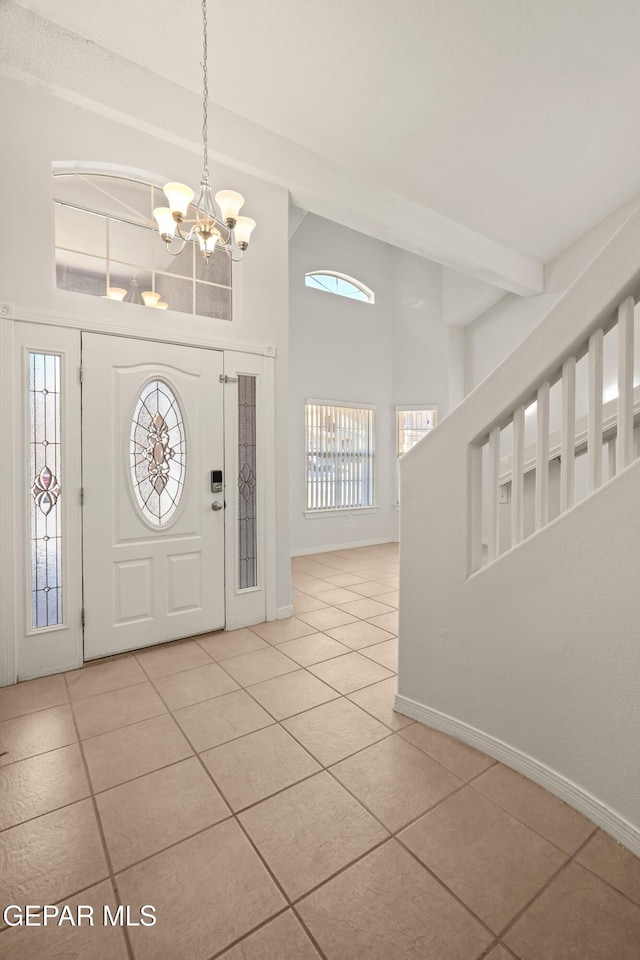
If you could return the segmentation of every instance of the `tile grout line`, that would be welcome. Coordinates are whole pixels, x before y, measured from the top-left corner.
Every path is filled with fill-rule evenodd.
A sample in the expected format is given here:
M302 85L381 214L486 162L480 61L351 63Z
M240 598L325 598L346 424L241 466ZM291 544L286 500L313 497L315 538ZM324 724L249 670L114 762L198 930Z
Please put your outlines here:
M88 785L91 795L91 802L95 820L102 846L110 882L117 906L122 906L122 900L116 880L112 862L99 812L93 784L83 747L79 737L79 731L75 714L72 708L73 720L78 738L79 748ZM121 926L129 959L134 960L134 955L127 926ZM66 674L64 680L69 694Z
M529 824L522 820L514 814L509 810L502 806L498 801L494 800L490 797L488 797L476 788L474 788L476 791L478 793L486 799L493 803L506 814L511 817L527 829L531 830L535 834L543 840L548 843L557 850L566 858L564 863L561 866L548 880L544 885L528 903L522 909L510 922L502 933L496 934L496 936L502 936L502 934L510 929L520 917L532 904L537 898L553 881L564 868L570 863L575 861L576 863L578 862L575 858L588 843L592 839L598 828L594 824L594 828L586 839L577 849L573 854L570 854L565 850L560 847ZM494 759L494 763L490 765L478 774L473 777L469 780L465 782L462 786L458 788L450 794L437 803L432 807L425 811L413 820L402 827L400 831L406 829L418 820L430 813L439 806L446 800L448 799L463 788L463 786L469 785L473 787L473 782L481 776L498 763L498 761ZM621 895L633 905L638 906L638 904L634 901L612 884L587 867L585 867L594 876L605 883L614 890ZM355 797L355 795L351 794L372 816L376 816L369 809L363 801L359 798ZM439 762L432 755L423 750L422 752L436 762ZM397 835L395 832L392 836L397 839L400 843L404 844ZM403 727L401 729L395 732L401 735ZM447 767L444 767L456 776L457 775ZM460 901L464 906L468 909L467 905ZM387 641L380 641L380 643L389 642ZM419 859L418 862L425 866ZM584 867L585 865L579 863L579 865ZM444 883L445 889L449 889ZM337 764L342 761L336 761ZM435 879L439 879L437 875ZM349 758L354 755L349 755ZM383 828L386 825L382 824ZM405 741L410 743L412 741ZM362 749L369 749L366 747ZM334 605L328 605L330 607ZM301 616L300 619L304 619ZM363 656L367 656L364 653ZM376 660L371 662L377 662ZM356 752L362 752L361 750ZM442 763L441 766L445 766ZM329 769L327 772L331 772ZM339 779L337 782L340 783ZM590 823L592 821L587 821ZM410 854L412 852L409 850ZM429 870L430 874L432 872ZM341 695L344 697L345 695ZM343 784L340 785L344 786ZM351 793L350 791L347 792Z
M568 857L563 864L549 877L545 883L501 930L498 935L500 939L510 932L524 915L545 892L558 877L562 873L567 870L574 861L575 856L587 845L598 828L594 824L594 829L572 856L564 855Z
M216 781L211 772L206 766L203 761L201 755L196 752L192 743L183 731L184 736L193 751L205 773L222 798L225 804L230 812L231 818L236 824L253 850L265 870L285 901L286 909L292 908L292 902L281 884L260 852L240 820L239 816L235 813L227 797ZM236 942L241 942L255 930L251 930L246 933ZM274 919L276 915L272 915L261 924L264 925ZM222 950L227 950L231 948L231 944L227 944ZM322 960L327 960L323 952L321 952ZM214 952L210 959L220 954ZM215 824L204 829L211 829ZM158 695L162 698L160 692Z
M268 709L261 704L250 691L250 688L242 688L252 699L252 700L273 718L274 724L268 726L278 725L311 757L314 761L320 765L322 771L329 772L329 767L360 753L379 742L381 742L388 739L397 732L387 727L388 733L378 740L359 748L353 752L329 765L326 765L307 748L302 741L298 739L294 733L284 726L284 721L296 718L328 704L336 703L340 700L344 700L357 707L357 705L348 700L347 696L336 691L338 695L332 699L308 708L298 713L283 718L279 720L273 716L273 714L268 711ZM268 796L274 796L282 792L290 787L285 787ZM314 776L321 771L316 771L316 773L302 779L304 780L309 779ZM244 812L251 807L246 807L240 812ZM251 731L249 734L245 734L241 736L247 736L251 735ZM216 746L206 749L216 749ZM222 746L225 744L219 744L218 746ZM229 743L234 741L225 741ZM259 803L263 801L258 801L255 803ZM253 804L249 806L254 806L257 804ZM240 739L243 737L235 738L236 739ZM277 677L270 679L278 679ZM262 799L270 799L268 797ZM382 723L382 720L377 722ZM267 729L266 728L258 728L260 729ZM377 719L374 716L373 719ZM381 725L385 726L387 725L383 724Z
M45 756L50 753L65 749L77 743L77 740L73 740L69 742L61 744L39 752L31 754L27 756L18 758L9 762L0 765L0 777L5 769L9 769L19 763L39 758ZM0 832L4 832L1 828Z
M287 904L282 909L253 928L247 933L236 939L224 947L219 951L211 955L207 955L203 960L217 960L244 942L244 940L260 931L270 923L284 915L292 908Z
M605 883L626 900L635 907L640 908L640 899L634 900L628 896L625 892L617 887L605 878L596 873L592 868L572 857L572 861L578 866L590 873L594 877L600 881ZM593 838L596 832L602 828L596 827L587 840L576 853L576 857L584 848ZM609 836L602 831L605 836Z
M477 779L499 762L495 760L493 764L481 771L450 794L445 797L427 811L416 818L409 824L405 825L393 836L413 858L426 869L428 873L464 907L489 930L496 939L501 938L515 923L533 903L538 897L569 864L573 858L565 852L551 844L568 859L547 879L544 884L507 924L504 928L497 932L493 930L450 888L443 879L417 856L403 841L399 834L423 817L430 813L465 787L473 785L473 781ZM590 840L597 828L594 826L594 830L578 849L576 855Z
M185 841L194 837L216 825L229 819L238 817L266 800L270 799L284 792L292 787L311 779L315 776L322 772L326 772L332 775L333 779L360 805L388 832L389 836L383 842L385 842L390 839L398 839L400 843L404 846L404 842L400 839L398 835L428 814L432 812L443 803L462 790L466 786L472 782L470 781L464 782L458 787L440 800L405 823L395 831L391 831L366 805L363 800L351 792L350 789L334 776L332 770L328 767L320 765L320 769L292 783L285 786L271 794L251 804L236 811L232 810L224 794L211 773L205 768L209 777L213 782L217 790L222 795L226 805L229 807L229 816L224 817L193 833L185 836L173 843L159 849L148 855L130 863L113 873L114 877L133 867L137 866L142 863L152 858L159 853L165 852ZM200 758L199 755L194 753L193 757L187 757L164 766L126 781L114 785L93 795L97 798L102 794L116 789L121 786L131 783L157 772L167 769L172 766L176 766L186 761L195 757ZM23 821L13 826L22 826L27 823L33 822L41 817L57 811L74 805L86 799L91 799L91 796L87 796L73 801L39 815L28 820ZM349 755L342 759L349 759L352 757L374 745L390 738L389 737L385 737L380 740L361 748L353 754ZM634 905L638 905L633 901L631 900L621 891L617 890L614 886L613 889L615 890L627 899ZM589 870L593 875L603 882L608 883L605 879ZM423 862L418 859L418 862L426 869L431 872L427 866ZM296 742L305 752L309 753L304 746L296 740ZM349 863L344 869L346 869L358 860ZM313 755L309 754L314 761L319 763ZM318 886L322 886L327 881L323 880ZM334 762L334 766L343 761L341 760ZM566 856L570 856L563 851L560 851ZM592 832L586 842L593 836ZM5 828L6 830L13 829L13 827ZM278 725L276 724L278 723L270 725L271 726ZM308 896L306 892L303 896ZM207 748L211 750L216 748ZM408 852L413 853L410 849ZM446 887L446 883L442 885ZM266 728L258 728L261 729L268 729ZM341 869L338 873L343 871ZM475 775L480 776L481 774ZM317 889L317 887L312 889Z
M405 845L400 839L398 834L407 828L437 807L451 796L463 789L467 784L467 782L462 782L459 787L443 798L427 810L422 812L409 822L403 825L395 832L390 830L366 805L362 800L354 795L345 785L340 782L331 769L322 765L322 772L327 772L340 787L347 792L358 805L363 807L370 816L385 830L388 835L386 838L375 845L328 877L324 878L321 882L300 896L294 903L298 903L302 900L310 896L317 890L353 866L380 847L394 839L402 845L403 849L407 850L420 866L424 869L446 890L457 900L459 904L489 931L495 939L498 936L478 917L475 914L456 894L448 888L446 884L429 869L412 851L408 850ZM347 759L369 748L373 744L369 744L354 753L343 759ZM283 792L296 784L294 784L284 788L277 793ZM304 779L310 779L318 773L312 775ZM384 737L379 743L390 738ZM345 695L341 695L342 699L346 699ZM433 762L438 763L433 757ZM258 801L256 805L264 801ZM390 736L395 735L393 731ZM298 742L294 735L294 739ZM275 722L280 724L280 721ZM216 782L212 775L214 782Z
M138 724L157 719L166 715L166 712L162 712L149 715L151 716L142 717L131 721L89 736L81 736L78 726L79 742L85 743L118 731L127 729Z
M506 951L508 958L512 958L512 960L519 960L514 951L506 944L500 939L498 939L497 944L503 948Z
M9 716L0 721L0 725L6 723L21 719L53 709L70 705L70 701L67 694L67 697L64 701L15 715L16 716ZM34 678L31 680L20 681L15 684L10 685L6 687L0 687L0 691L6 689L11 689L14 687L19 687L20 683L29 683L39 679L46 679L44 678ZM64 672L57 674L53 674L49 676L60 676L64 677ZM65 691L66 693L66 684Z
M537 829L526 822L506 808L498 800L488 796L476 787L473 787L476 793L496 806L513 819L560 852L565 858L572 859L573 855L543 834ZM474 778L474 782L490 769L500 762L495 760L495 763L488 767ZM587 841L592 837L597 827L592 824L594 829L590 832ZM581 841L578 849L582 848L583 844ZM590 824L592 822L585 818L586 822ZM508 769L513 769L508 767L504 766ZM470 782L471 787L474 784Z
M382 828L388 834L385 838L367 850L359 856L342 867L339 870L325 878L318 884L307 891L294 901L291 901L282 888L280 888L292 908L303 900L310 896L323 886L333 880L338 876L345 872L369 855L387 843L395 839L402 844L403 849L407 849L397 836L397 833L405 829L414 822L413 820L409 823L405 824L395 832L390 831L388 827L374 814L371 812L361 800L353 795L349 789L345 787L345 785L340 782L330 769L322 765L322 772L328 773L337 784L340 787L347 792L358 805L363 807L366 811ZM469 907L465 904L451 891L449 889L440 878L431 873L431 871L410 851L408 851L418 864L437 880L437 882L455 898L465 911L469 913L489 931L494 939L496 938L496 934L488 928L486 924L471 911ZM239 822L239 815L234 814L234 818L236 818L254 848L262 861L266 863L259 850L255 846L253 842L244 829L243 825ZM223 793L210 771L207 771L214 784L224 798L225 802L229 806L226 796ZM434 807L438 805L450 796L462 789L467 784L463 782L456 790L449 794L440 801ZM283 788L283 789L277 793L281 793L295 785L295 784ZM429 811L424 811L414 819L419 819ZM371 744L355 752L359 753L368 748ZM317 772L304 779L310 779L314 776L318 775L318 772ZM264 799L258 802L252 806L255 806L269 798L262 798ZM340 698L346 699L346 695L340 695ZM276 724L281 725L281 721L276 721ZM395 735L392 730L389 736ZM271 875L275 877L270 869L268 868ZM389 737L385 737L381 739L383 740L389 739ZM356 754L350 754L346 759ZM250 693L246 687L245 692ZM290 732L283 727L288 734ZM295 914L299 916L297 909ZM251 698L256 702L254 697ZM306 931L306 925L303 924L305 928ZM324 953L320 954L324 957ZM317 758L314 758L318 763ZM278 794L273 794L272 797ZM333 700L328 702L334 702ZM293 738L298 742L296 738ZM301 743L300 746L304 746ZM303 781L297 781L298 783ZM433 808L429 808L429 810L433 809ZM300 916L299 918L302 922ZM303 747L303 749L307 749ZM434 762L438 762L434 760ZM279 888L280 884L278 884Z
M403 850L410 855L413 860L426 871L427 874L448 894L492 936L494 942L498 938L498 934L489 927L486 921L477 915L470 906L463 901L445 882L445 881L418 857L404 842L399 835L394 835L392 838L401 845Z
M153 678L148 675L147 672L137 658L134 653L121 654L109 659L123 659L128 656L134 657L147 677L153 688L167 709L167 712L170 715L193 752L200 762L201 765L223 799L230 811L230 818L235 819L251 846L278 888L284 897L287 905L282 910L273 915L232 943L227 945L219 952L212 956L217 958L234 948L232 948L264 926L283 914L290 908L292 912L301 924L317 950L319 950L322 956L324 955L311 935L298 913L296 905L329 882L339 875L354 866L357 863L395 838L401 845L419 864L430 875L451 895L458 901L466 911L475 917L473 911L453 893L442 880L414 854L406 848L402 840L399 838L398 834L407 829L418 820L434 810L442 803L464 788L467 784L473 787L473 782L486 773L490 766L481 771L473 777L465 781L451 793L420 814L414 819L403 825L395 832L390 831L377 817L368 810L367 806L340 782L332 772L331 769L318 761L309 750L296 739L295 735L284 727L284 721L291 718L283 718L283 720L277 720L274 716L274 723L258 729L268 729L270 726L279 725L321 768L313 774L296 781L288 786L281 788L281 790L257 801L253 804L241 809L237 813L232 810L222 790L219 787L213 775L205 766L200 754L194 750L193 745L174 716L174 711L167 707L166 702L156 687L154 680L162 680L164 677ZM372 816L390 835L360 856L335 873L324 879L320 884L303 894L293 902L286 894L245 830L239 820L240 815L255 806L272 797L278 795L289 788L314 777L320 772L328 772L344 791L345 790L370 816ZM527 903L504 928L501 933L497 934L493 931L480 918L476 918L484 927L487 927L493 938L492 944L490 944L481 955L484 958L489 953L500 939L509 932L540 896L542 895L555 880L572 862L578 862L576 858L593 838L599 828L594 826L592 832L589 835L573 854L568 854L566 851L559 847L528 824L521 820L498 802L489 797L487 797L474 787L477 793L480 793L487 801L494 803L499 809L559 851L567 859L559 868L546 882L543 886ZM73 720L74 728L76 729L77 739L76 741L80 749L80 753L85 768L85 772L91 793L90 798L92 802L101 838L107 866L109 870L109 878L118 902L121 902L117 885L116 875L113 871L113 868L106 843L106 840L97 808L96 797L107 790L115 789L124 784L116 784L104 791L101 791L97 795L93 789L93 784L89 775L86 758L84 754L83 740L81 740L75 714L74 702L82 702L82 700L91 699L84 697L77 701L72 701L69 695L66 673L63 671L62 676L64 677L65 689L67 691L67 699L64 703L42 708L42 710L35 710L26 714L19 714L17 717L7 718L8 720L19 719L21 717L42 712L47 709L54 709L55 707L64 706L68 703L71 708L70 712ZM375 686L378 683L384 682L385 679L390 679L389 677L378 680L362 688L358 688L348 694L341 693L319 677L315 677L331 689L335 690L337 695L334 700L326 701L326 703L337 702L340 698L356 706L379 723L382 723L389 731L386 736L347 755L348 756L333 762L331 765L334 766L366 750L378 743L380 743L394 735L402 735L402 731L412 725L408 724L399 730L395 730L367 711L366 709L353 701L349 700L350 694L359 692L360 690ZM140 863L152 858L158 854L178 845L186 840L198 835L205 830L208 830L217 824L213 824L204 828L203 831L198 831L188 837L183 838L174 844L162 849L161 851L157 851L118 872L118 875L138 863ZM604 878L584 864L578 864L619 895L622 896L635 906L639 906L624 893ZM432 760L454 775L457 775L425 750L405 738L405 742L409 743ZM184 638L198 643L198 645L209 658L212 663L219 665L227 676L232 676L223 666L224 661L215 661L211 655L199 645L197 638ZM238 690L242 690L248 694L270 717L272 714L255 698L248 687L238 684ZM281 654L291 660L298 669L306 670L311 676L317 676L301 664L297 664L291 657L287 657L287 654L280 650ZM176 676L191 669L197 669L197 667L189 667L174 671L165 675L165 677ZM45 751L41 754L34 754L33 756L41 756L47 753L62 749L74 744L63 744L62 746L54 747L53 750ZM61 807L54 808L55 809L46 813L52 813L55 810L63 809L76 803L81 802L89 797L74 801ZM158 771L185 761L190 758L183 758L166 765L164 767L157 768ZM299 713L291 716L293 717L301 715L323 705L321 704L307 708ZM255 635L268 644L270 647L277 649L279 645L273 643L257 634ZM225 741L225 743L233 742L258 731L250 731L248 734L243 734L233 738L231 741ZM127 933L124 933L130 957L134 957ZM133 723L124 725L124 727L115 728L120 730L137 723L155 718L154 717L144 718L141 721L133 721ZM132 780L124 781L123 783L131 782L149 775L157 770L149 771L150 773L140 774L139 777L132 778ZM125 687L116 688L117 689L128 689L145 681L136 681L136 683L125 685ZM217 699L228 694L219 694L218 697L211 697L203 701L196 701L196 703L208 702L209 700ZM389 641L381 640L367 646L375 646ZM327 660L339 658L348 654L337 654L336 657L329 657ZM218 744L211 748L206 748L202 753L224 744ZM349 652L360 652L362 648L357 650L350 648ZM507 950L511 956L512 952L510 948L505 945L505 950ZM39 818L35 817L27 821L23 821L23 824ZM225 822L229 817L226 817L216 823ZM322 595L308 595L315 599ZM368 621L357 618L359 622L366 623ZM317 632L327 636L324 631L317 630ZM331 608L335 606L327 604L326 607ZM115 691L104 691L104 693L116 692ZM24 760L31 759L31 757L22 758ZM92 696L100 696L101 694L93 694ZM192 706L196 704L189 704L184 706ZM12 764L6 764L2 766L11 766ZM200 666L207 666L208 664L201 664ZM302 617L297 618L304 622ZM318 663L327 662L327 661L318 661ZM105 734L113 731L104 731ZM12 761L13 764L21 761ZM101 736L102 734L97 734L93 736ZM375 599L363 597L363 599ZM363 653L362 656L367 657L367 655ZM369 658L373 663L377 662ZM239 683L232 677L235 683ZM38 816L44 816L48 814L42 814ZM13 829L9 827L4 830ZM337 574L345 571L338 571ZM282 641L283 644L289 641ZM258 684L264 681L257 681ZM393 588L389 588L389 593ZM304 639L304 637L294 639ZM22 824L17 824L13 826L18 826ZM285 674L279 676L288 676ZM277 677L268 679L277 679ZM161 714L155 716L164 716ZM180 707L175 710L182 709ZM307 625L312 627L312 624ZM88 740L93 738L86 738ZM179 645L180 641L176 645ZM235 691L229 691L231 693ZM83 889L89 889L89 887ZM75 896L75 894L69 896Z
M390 679L393 677L397 677L397 674L392 671L388 671L390 674L390 676L381 678L363 686L350 691L347 693L343 693L333 686L327 681L317 676L307 667L296 664L296 670L289 671L285 673L276 675L272 677L269 677L263 680L257 681L246 686L239 684L241 689L248 693L251 687L259 686L259 684L268 682L271 680L277 680L297 672L304 671L308 673L308 674L328 687L335 692L337 696L333 699L344 698L348 698L351 694L360 692L374 686L378 683L380 683ZM235 658L228 658L227 660L218 662L218 665L224 670L227 675L237 683L239 683L227 669L222 665L230 660ZM320 706L323 704L317 704L312 707L307 707L303 710L282 719L291 719L292 717L302 715L300 714L305 713L312 709L315 709L315 706ZM252 698L265 710L269 711L252 695ZM345 656L349 654L342 654L337 657L328 659L335 660L340 659L341 656ZM351 650L351 653L357 653L358 651ZM328 661L319 661L319 663L326 662L330 662ZM175 708L178 709L184 709L187 707ZM214 697L208 699L218 699ZM275 722L280 722L274 718ZM227 694L223 694L219 696L223 696ZM381 666L380 663L376 665ZM383 667L382 667L382 669L388 669ZM354 705L359 706L358 703ZM298 639L304 639L303 637ZM259 651L253 651L256 652L261 652ZM198 701L201 702L206 702L204 701ZM330 701L324 701L327 702L332 702ZM290 657L287 659L291 659ZM233 691L229 691L232 693ZM286 656L285 654L282 655ZM272 714L269 715L273 716Z
M475 960L485 960L495 948L500 944L497 938L491 942Z
M550 884L566 867L569 863L573 862L577 855L589 841L593 836L597 829L595 826L593 831L589 835L583 844L577 849L573 855L569 855L565 851L558 847L527 824L521 821L507 810L504 809L501 805L496 803L496 806L508 815L525 827L547 842L561 853L567 858L561 866L547 881L541 890L539 890L536 894L522 909L512 920L503 931L497 933L491 930L486 923L479 918L453 891L434 873L410 850L405 845L398 835L401 832L406 829L418 820L430 813L452 796L468 785L473 788L473 781L479 777L499 761L495 761L490 766L481 771L476 775L465 782L458 788L444 798L432 807L422 813L409 823L406 824L397 831L391 833L391 839L395 839L402 844L403 848L409 852L420 865L444 887L449 893L453 895L460 904L486 927L493 936L495 945L496 938L502 936L502 934L512 927L519 918L532 904ZM363 806L367 811L371 815L382 825L384 829L388 829L368 808L364 802L360 799L351 794L351 791L347 790L353 798ZM425 751L420 751L424 753L437 763L438 761ZM342 786L346 789L335 776L334 779ZM333 776L332 771L326 768L325 769ZM314 891L311 891L304 896L309 896ZM491 798L484 797L492 803ZM331 879L330 877L329 880L325 880L320 886ZM398 734L402 733L398 730ZM353 866L352 862L349 866ZM481 792L476 790L476 792L481 793ZM362 749L369 749L366 747ZM448 771L452 773L454 771ZM345 697L344 693L342 696ZM445 767L444 769L449 769Z
M369 850L364 854L362 856L351 862L335 874L331 875L331 877L327 878L320 884L311 890L307 892L298 899L303 899L310 895L321 886L328 882L340 873L347 869L348 869L356 863L357 863L359 859L362 859L370 853L379 846L383 845L385 843L394 838L398 839L397 834L398 833L408 828L412 823L416 822L416 820L420 819L428 813L430 812L438 806L455 793L462 789L466 784L472 785L472 781L478 778L490 768L489 767L477 774L469 780L461 784L461 786L454 791L450 794L449 794L444 798L436 804L435 804L427 810L418 815L414 820L408 822L398 829L395 833L391 833L389 837L388 837L383 841L379 844ZM595 832L598 829L594 827L594 830L579 848L573 856L568 855L566 852L561 850L562 853L569 858L562 866L558 872L552 876L542 889L536 895L533 899L536 899L539 894L547 887L562 869L566 866L569 861L574 859L574 858L583 848L589 841L592 837ZM152 857L156 855L156 853L163 852L168 849L170 849L175 846L182 842L186 839L189 839L194 836L203 831L198 831L194 834L192 834L187 837L183 838L170 846L162 849L161 851L157 851L153 854L149 855L149 857L144 858L140 861L136 861L136 864L127 865L127 867L117 873L120 873L129 868ZM374 744L370 744L356 751L352 754L350 754L345 758L341 759L347 759L363 751L369 748L368 747L373 745L377 742L382 742L382 740L387 739L392 735L398 732L390 730L389 735L383 738L379 741L374 741ZM589 871L600 880L606 883L610 886L617 892L623 895L622 891L619 891L600 876L592 872L594 871ZM354 796L354 798L359 804L365 808L369 814L373 816L377 821L378 819L375 815L371 813L363 802L358 798ZM224 795L220 789L212 776L206 768L205 769L209 777L209 778L213 780L214 784L224 798ZM177 763L184 762L184 760L189 758L184 758L181 760L173 762L175 763L165 765L164 767L157 769L165 769L170 766L177 765ZM503 932L506 932L516 921L520 917L520 912L509 925L505 929ZM238 813L244 812L248 809L252 809L250 808L262 802L262 800L259 801L256 801L256 804L253 804L248 807L244 808L240 811ZM314 756L307 751L303 744L299 745L313 758L315 762L319 762ZM285 787L281 789L283 790L278 791L274 794L271 794L270 797L274 796L278 794L289 788L290 787ZM428 873L432 872L418 859L418 863L425 869L426 869ZM331 773L328 767L321 765L321 770ZM128 781L124 781L125 783L132 782L132 780L138 779L143 778L141 777L145 776L149 774L144 774L140 777L132 778L133 779ZM530 906L533 900L525 906L521 912L524 912ZM439 762L429 754L426 754L426 751L420 751L424 753L431 758L434 762ZM312 774L307 777L303 778L303 780L309 779L317 774L318 770L316 773ZM449 888L439 880L438 876L434 877L445 887L445 889L449 890ZM115 874L111 873L110 878L115 884ZM473 911L469 911L467 905L460 901L467 911L471 912L473 916ZM117 784L113 786L115 787L106 788L107 790L114 789L122 784ZM193 751L193 746L185 735L185 738L189 744ZM236 815L232 810L231 815L232 818L237 818L237 813ZM346 695L340 695L339 699L347 699ZM281 726L281 721L275 721L275 724L271 724L270 726L276 724ZM88 780L91 787L92 787L92 783L89 776L87 771ZM66 804L63 806L69 806L76 802L82 802L80 801L74 801L70 804ZM385 830L389 829L380 821L379 821ZM343 784L340 783L340 781L337 781L343 789L346 789ZM204 830L209 829L216 824L213 824L208 827L204 828ZM230 818L224 818L217 823L224 822L224 820ZM543 839L550 843L547 839L538 834ZM194 749L194 754L199 757L199 755ZM334 765L342 761L340 760L334 762ZM172 715L172 711L168 709L168 713ZM77 741L79 746L81 745L82 741ZM530 828L527 824L522 824L526 827ZM230 947L225 947L224 950L230 949ZM509 811L504 811L510 816ZM286 731L286 728L283 728L287 733L291 733L288 731ZM351 794L349 795L353 796L349 790L346 791ZM59 749L64 749L62 748L54 748L54 750ZM296 783L304 782L302 781L296 781ZM630 904L635 902L630 900ZM84 758L83 751L81 751L83 756L83 760ZM98 791L102 793L107 791ZM236 739L240 739L243 737L235 738ZM38 819L38 817L30 819ZM293 737L294 741L297 738ZM225 803L227 803L225 796ZM399 841L401 844L402 842L400 839ZM415 855L412 854L416 860ZM625 897L626 900L630 898ZM213 748L206 748L209 749L215 749ZM266 729L265 727L260 729ZM72 746L72 744L66 746ZM156 772L155 770L150 772ZM81 799L87 799L86 797ZM60 807L55 809L61 809ZM47 812L53 812L52 810ZM29 820L24 822L30 822ZM335 702L333 701L327 701L330 702ZM47 751L50 752L55 752L53 751ZM268 798L262 798L265 799L270 799ZM313 707L309 709L314 709ZM231 742L230 740L226 742ZM485 799L490 799L489 797ZM11 829L10 827L6 829ZM265 921L266 923L270 921ZM259 858L262 860L262 857ZM246 734L242 736L246 736ZM448 771L453 772L454 771ZM408 852L411 853L411 851ZM244 689L246 688L241 688ZM212 698L215 699L217 698ZM254 699L256 698L251 698ZM303 711L306 712L308 711ZM75 716L74 719L75 721ZM284 718L287 719L289 718ZM376 719L378 718L373 718ZM416 748L419 749L421 748ZM444 768L447 769L449 768ZM333 778L336 779L338 778ZM93 797L93 792L92 795ZM42 814L45 815L47 814ZM516 819L518 818L513 818ZM517 821L520 822L522 821ZM532 831L535 832L537 831ZM104 840L103 843L104 845ZM556 848L559 849L561 848ZM489 931L492 932L494 931ZM245 935L246 936L249 934ZM403 845L404 848L404 844Z

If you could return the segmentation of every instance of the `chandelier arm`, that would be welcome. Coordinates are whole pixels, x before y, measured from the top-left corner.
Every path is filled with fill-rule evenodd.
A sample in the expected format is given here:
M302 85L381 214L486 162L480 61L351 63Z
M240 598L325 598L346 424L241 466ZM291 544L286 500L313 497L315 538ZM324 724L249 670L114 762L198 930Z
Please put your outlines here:
M220 233L220 237L219 244L223 246L231 245L233 240L232 230L229 228L221 221L216 218L216 226Z
M182 241L178 250L173 251L169 248L173 240L165 240L166 251L170 256L175 257L180 255L183 251L185 247L188 238L180 236Z
M191 230L187 236L183 234L180 228L180 222L176 222L176 232L178 236L183 242L183 248L186 241L190 239ZM182 223L187 223L193 221L182 221Z

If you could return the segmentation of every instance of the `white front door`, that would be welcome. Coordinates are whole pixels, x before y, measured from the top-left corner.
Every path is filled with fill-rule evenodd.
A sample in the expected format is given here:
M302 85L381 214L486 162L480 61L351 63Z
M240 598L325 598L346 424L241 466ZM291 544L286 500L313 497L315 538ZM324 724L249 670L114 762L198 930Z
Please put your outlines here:
M82 383L84 599L85 620L84 657L88 660L224 627L224 492L212 492L212 471L223 471L223 354L217 351L96 334L82 334Z

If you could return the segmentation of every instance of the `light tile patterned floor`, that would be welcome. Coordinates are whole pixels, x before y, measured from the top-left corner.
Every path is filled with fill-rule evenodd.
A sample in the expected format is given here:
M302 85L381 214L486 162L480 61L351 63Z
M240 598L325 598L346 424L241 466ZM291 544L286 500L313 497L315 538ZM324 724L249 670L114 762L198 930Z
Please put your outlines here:
M67 955L83 960L480 960L638 960L640 956L640 861L560 801L486 755L393 712L397 647L397 545L388 544L294 559L295 615L289 620L195 638L0 690L0 903L92 904L101 919L103 904L130 904L134 920L142 903L157 907L156 927L37 927L0 929L0 960L51 960Z

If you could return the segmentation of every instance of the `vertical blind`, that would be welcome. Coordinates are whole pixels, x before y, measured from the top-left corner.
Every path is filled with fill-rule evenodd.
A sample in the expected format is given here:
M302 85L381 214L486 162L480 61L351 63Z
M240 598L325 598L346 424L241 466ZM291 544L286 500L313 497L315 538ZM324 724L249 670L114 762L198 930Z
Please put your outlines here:
M373 506L373 443L375 410L371 407L360 407L330 404L308 400L305 405L306 425L306 460L307 510L325 510L369 506Z

